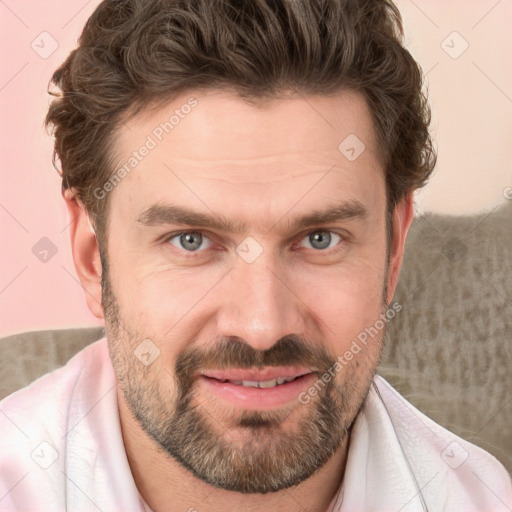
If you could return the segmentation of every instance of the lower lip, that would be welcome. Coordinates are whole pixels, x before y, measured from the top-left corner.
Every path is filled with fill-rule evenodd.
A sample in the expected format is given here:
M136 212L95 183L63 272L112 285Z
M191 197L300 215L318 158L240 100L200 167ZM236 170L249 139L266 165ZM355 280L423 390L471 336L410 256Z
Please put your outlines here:
M261 388L247 387L240 385L236 385L203 376L198 377L198 382L202 385L206 387L207 391L216 395L235 406L246 409L261 410L277 408L298 400L299 394L309 387L315 381L315 374L310 373L302 376L290 382L270 388Z

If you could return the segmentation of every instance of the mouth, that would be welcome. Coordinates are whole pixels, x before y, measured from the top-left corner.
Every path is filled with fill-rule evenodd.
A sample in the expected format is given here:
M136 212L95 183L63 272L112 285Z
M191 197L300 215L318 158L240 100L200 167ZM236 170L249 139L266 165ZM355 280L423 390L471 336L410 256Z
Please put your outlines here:
M204 370L197 377L198 381L204 387L206 392L216 395L220 399L238 407L246 409L265 410L281 407L298 400L299 394L306 389L316 379L316 371L304 368L280 367L282 368L267 368L260 370L232 369L228 370Z

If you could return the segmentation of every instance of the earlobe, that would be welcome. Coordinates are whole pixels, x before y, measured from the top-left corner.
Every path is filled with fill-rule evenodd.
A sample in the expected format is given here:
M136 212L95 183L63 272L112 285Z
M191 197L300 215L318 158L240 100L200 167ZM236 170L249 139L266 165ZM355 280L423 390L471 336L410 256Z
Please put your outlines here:
M387 299L387 304L390 304L395 292L403 259L403 254L405 246L406 237L414 217L414 192L410 192L408 195L401 199L399 203L395 206L393 213L393 238L391 242L389 263L387 288L388 292Z
M86 211L71 189L67 189L63 191L63 195L70 217L70 233L72 253L76 270L85 293L86 300L89 308L94 315L99 319L103 319L103 312L101 304L101 276L102 270L101 263L97 241L94 230Z

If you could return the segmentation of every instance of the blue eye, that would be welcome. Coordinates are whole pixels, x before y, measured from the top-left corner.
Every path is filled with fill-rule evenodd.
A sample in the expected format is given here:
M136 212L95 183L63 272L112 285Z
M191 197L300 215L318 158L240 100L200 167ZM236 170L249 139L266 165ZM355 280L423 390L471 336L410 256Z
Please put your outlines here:
M183 251L190 253L198 253L210 248L212 243L209 238L199 231L189 231L185 232L176 233L166 238L166 242ZM333 232L326 230L318 230L309 233L303 238L300 244L301 246L319 251L330 249L338 245L342 238L341 236Z
M333 241L336 242L332 247L336 246L341 240L341 236L337 234L330 231L322 230L318 230L310 233L303 239L310 243L313 249L322 250L331 248L331 244Z
M183 249L188 252L197 252L205 241L209 241L210 240L200 232L182 232L174 235L167 240L172 245L179 249ZM176 243L174 243L174 239L178 239ZM202 248L204 249L210 247L208 246Z

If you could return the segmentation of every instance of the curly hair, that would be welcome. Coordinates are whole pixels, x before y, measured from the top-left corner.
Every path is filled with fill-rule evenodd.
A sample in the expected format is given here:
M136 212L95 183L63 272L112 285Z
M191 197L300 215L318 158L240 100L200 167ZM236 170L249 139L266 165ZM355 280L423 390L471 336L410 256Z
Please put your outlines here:
M429 131L430 111L423 89L423 76L419 66L402 44L403 28L400 13L391 0L104 0L87 21L77 47L54 73L51 81L60 91L50 92L54 97L46 117L46 127L52 126L55 139L54 166L59 159L63 186L73 190L91 217L100 243L106 243L106 218L108 214L108 199L98 199L93 191L104 184L113 172L112 148L116 131L123 122L150 105L160 105L189 90L228 89L247 101L276 97L287 89L306 95L320 94L331 95L346 89L363 93L372 113L385 174L389 210L410 191L423 186L433 171L436 157Z

